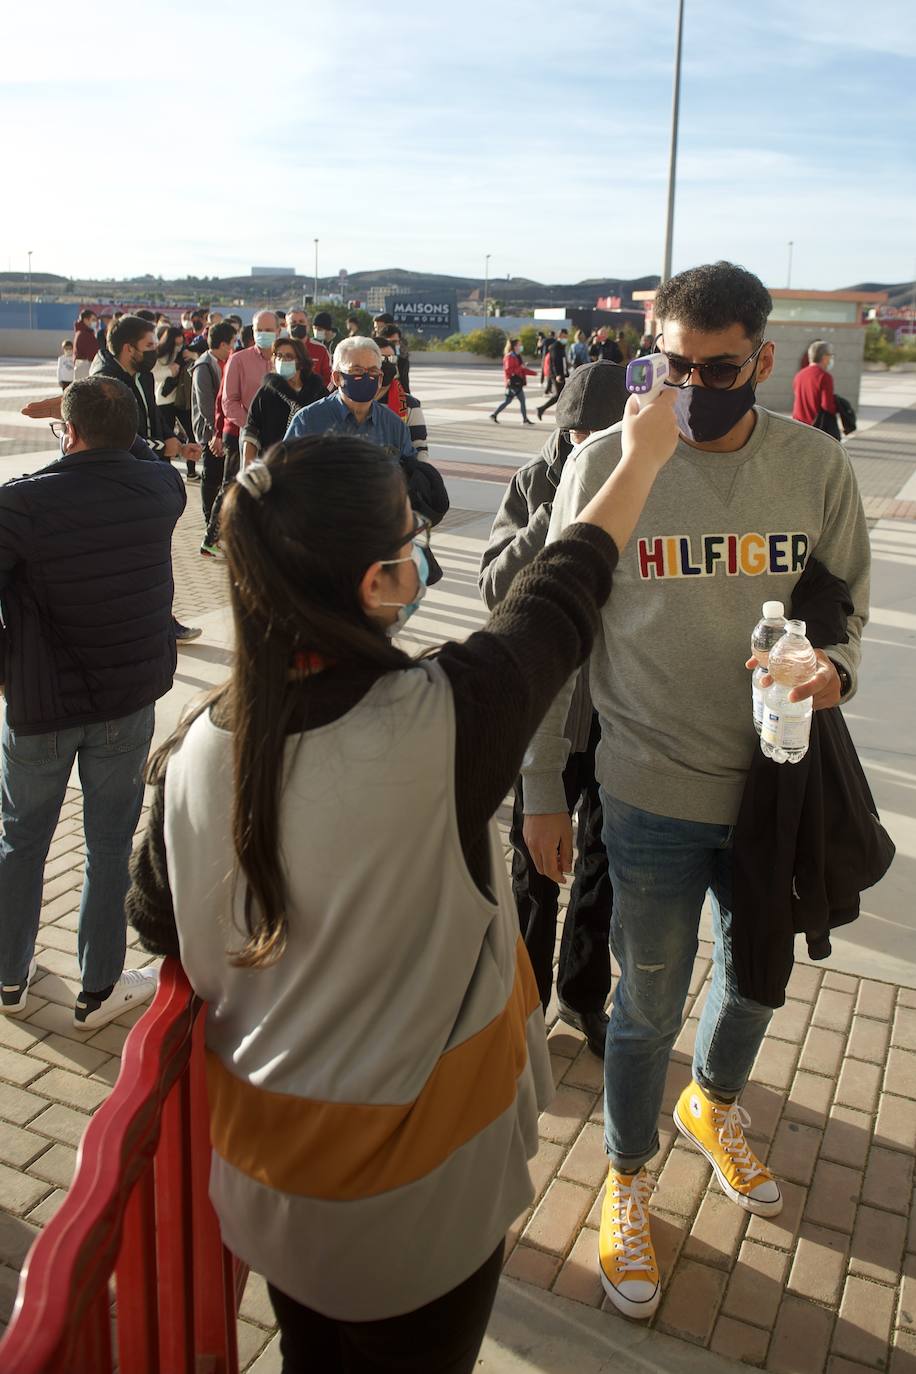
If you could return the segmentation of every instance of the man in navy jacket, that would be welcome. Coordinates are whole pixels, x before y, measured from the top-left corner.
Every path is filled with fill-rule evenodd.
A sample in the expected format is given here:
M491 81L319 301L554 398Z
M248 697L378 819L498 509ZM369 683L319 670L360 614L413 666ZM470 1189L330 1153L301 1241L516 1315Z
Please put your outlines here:
M170 689L176 663L171 538L186 501L183 482L170 464L138 461L129 451L137 430L137 405L131 392L120 381L95 375L72 385L63 396L61 460L0 487L0 642L6 710L2 733L2 836L0 840L0 1012L23 1011L34 971L44 866L74 762L78 765L83 792L86 864L78 927L78 952L83 984L73 1013L76 1027L93 1030L153 994L156 972L123 971L126 942L124 899L129 886L128 858L143 799L143 776L153 730L155 701Z

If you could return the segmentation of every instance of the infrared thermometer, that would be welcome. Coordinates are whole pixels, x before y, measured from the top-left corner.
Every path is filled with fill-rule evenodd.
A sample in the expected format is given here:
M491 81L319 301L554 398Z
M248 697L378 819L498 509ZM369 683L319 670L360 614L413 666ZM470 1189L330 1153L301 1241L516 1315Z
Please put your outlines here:
M626 379L626 387L629 392L638 396L641 408L657 397L669 374L669 363L666 354L655 353L630 361L627 366Z

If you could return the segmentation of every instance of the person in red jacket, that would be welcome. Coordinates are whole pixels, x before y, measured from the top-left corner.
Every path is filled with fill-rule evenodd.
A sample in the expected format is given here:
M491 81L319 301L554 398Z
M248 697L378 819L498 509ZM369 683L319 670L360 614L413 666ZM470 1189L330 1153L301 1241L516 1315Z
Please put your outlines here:
M96 334L98 319L96 312L92 309L83 309L75 323L74 338L74 380L82 380L88 376L91 364L99 350L99 346Z
M307 311L291 306L286 317L290 337L302 341L311 360L314 374L320 379L323 386L330 390L331 386L331 360L327 348L309 337L310 319Z
M833 378L831 374L834 358L832 346L824 340L815 340L808 348L808 365L801 368L796 374L793 383L794 399L792 418L803 423L820 428L839 441L840 437Z
M490 416L494 423L498 423L498 416L517 396L521 408L523 424L533 424L527 417L524 390L528 376L537 376L537 371L524 365L522 359L522 345L519 339L510 338L507 342L503 358L503 369L506 387L505 398Z

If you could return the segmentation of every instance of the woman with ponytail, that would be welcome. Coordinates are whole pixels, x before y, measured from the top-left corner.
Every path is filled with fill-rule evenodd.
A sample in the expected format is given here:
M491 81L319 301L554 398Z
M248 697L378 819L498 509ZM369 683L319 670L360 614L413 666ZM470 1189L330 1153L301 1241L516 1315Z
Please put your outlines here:
M266 1279L281 1331L283 1369L471 1374L495 1296L506 1230L533 1197L526 1161L538 1151L537 1118L554 1091L539 996L519 931L500 840L492 817L518 773L525 746L561 685L588 654L618 556L677 437L672 408L666 398L625 419L624 458L576 523L523 572L484 630L414 661L392 639L426 592L427 530L408 505L400 468L376 447L352 437L309 438L279 446L241 472L223 504L222 542L228 564L236 645L232 673L153 759L154 804L144 842L135 857L128 911L146 949L180 957L195 990L208 1004L206 1036L213 1158L210 1190L228 1247Z

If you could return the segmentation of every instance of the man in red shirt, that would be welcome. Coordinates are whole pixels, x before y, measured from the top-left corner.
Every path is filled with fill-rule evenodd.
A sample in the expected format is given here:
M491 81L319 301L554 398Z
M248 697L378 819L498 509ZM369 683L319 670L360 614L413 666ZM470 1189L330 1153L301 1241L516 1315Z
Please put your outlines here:
M331 390L331 361L327 348L309 337L310 318L308 313L303 309L292 307L287 312L287 326L290 336L301 341L304 345L312 361L313 371L327 389Z
M800 369L793 380L794 400L792 418L803 423L821 428L839 441L840 437L833 379L831 374L834 358L832 346L823 340L815 340L808 348L808 365Z

